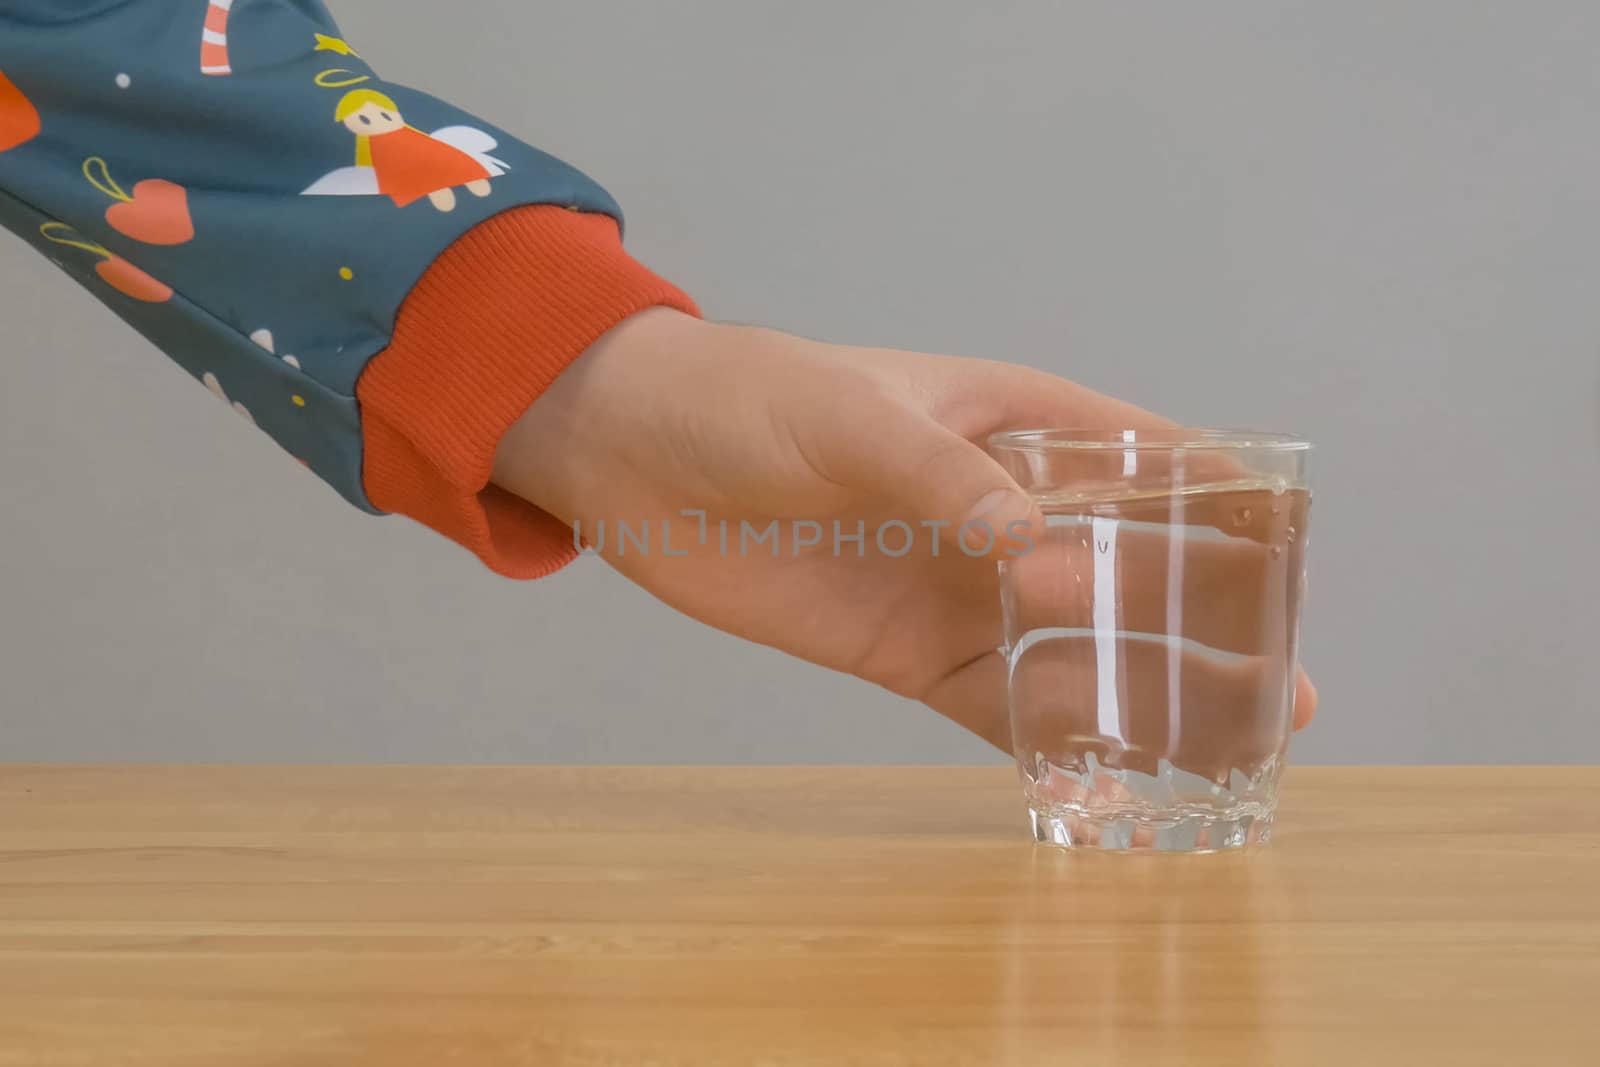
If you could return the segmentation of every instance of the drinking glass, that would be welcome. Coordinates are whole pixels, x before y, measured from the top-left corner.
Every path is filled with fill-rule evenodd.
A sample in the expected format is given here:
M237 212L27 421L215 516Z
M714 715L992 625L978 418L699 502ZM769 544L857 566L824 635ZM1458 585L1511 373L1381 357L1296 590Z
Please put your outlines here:
M1030 495L1044 518L1000 565L1009 708L1014 750L1035 836L1039 842L1074 848L1210 851L1268 840L1292 725L1310 500L1306 440L1283 434L1204 429L1116 431L1060 429L999 433L989 440L990 451Z

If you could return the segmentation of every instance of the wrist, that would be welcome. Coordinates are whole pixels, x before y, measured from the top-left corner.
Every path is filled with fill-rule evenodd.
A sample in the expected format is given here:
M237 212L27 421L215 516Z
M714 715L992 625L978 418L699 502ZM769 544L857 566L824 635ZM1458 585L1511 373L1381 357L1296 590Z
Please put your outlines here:
M663 420L671 421L670 401L692 375L684 364L704 360L733 327L715 325L674 309L657 306L637 312L611 328L575 359L511 426L498 443L491 481L567 523L572 523L604 495L604 486L630 465L630 451L658 449L660 438L654 428Z

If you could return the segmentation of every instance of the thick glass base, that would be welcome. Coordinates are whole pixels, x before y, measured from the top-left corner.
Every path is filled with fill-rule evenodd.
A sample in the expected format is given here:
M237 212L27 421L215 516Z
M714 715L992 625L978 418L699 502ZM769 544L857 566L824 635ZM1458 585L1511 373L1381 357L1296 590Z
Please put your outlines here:
M1275 813L1271 807L1257 803L1220 810L1109 810L1099 806L1093 813L1072 807L1028 808L1035 841L1055 847L1114 851L1214 852L1268 842Z

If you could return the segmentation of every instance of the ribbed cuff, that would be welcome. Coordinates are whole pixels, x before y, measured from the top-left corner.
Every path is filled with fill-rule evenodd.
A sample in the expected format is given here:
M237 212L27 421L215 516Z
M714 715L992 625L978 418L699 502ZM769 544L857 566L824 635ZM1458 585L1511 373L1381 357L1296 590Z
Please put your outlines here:
M612 327L641 310L660 305L699 315L689 297L626 255L613 219L552 206L528 206L507 211L478 225L451 245L421 278L400 309L390 345L367 365L355 389L362 412L365 492L377 508L411 517L465 546L501 575L525 579L548 575L576 557L570 527L526 501L489 484L496 448L505 433L566 367Z

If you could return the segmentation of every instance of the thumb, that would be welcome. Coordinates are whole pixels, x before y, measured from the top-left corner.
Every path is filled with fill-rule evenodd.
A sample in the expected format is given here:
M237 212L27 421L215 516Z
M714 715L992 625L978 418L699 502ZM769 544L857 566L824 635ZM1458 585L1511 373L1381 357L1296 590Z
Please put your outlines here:
M1004 558L1021 554L1043 530L1042 518L1028 495L993 458L980 447L920 412L908 411L890 427L879 422L852 457L852 481L903 512L893 517L911 524L933 526L942 542L956 547L970 558Z

